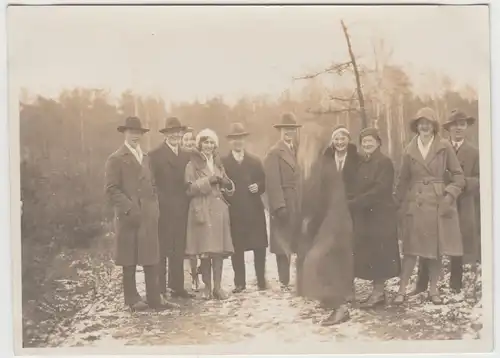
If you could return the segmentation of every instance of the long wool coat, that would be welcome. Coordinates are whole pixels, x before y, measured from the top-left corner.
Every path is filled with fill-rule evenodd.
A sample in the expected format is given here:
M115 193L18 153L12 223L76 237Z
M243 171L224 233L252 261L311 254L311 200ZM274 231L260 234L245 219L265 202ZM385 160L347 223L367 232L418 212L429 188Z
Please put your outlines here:
M275 254L288 255L296 252L299 206L299 201L300 195L299 191L300 173L295 155L283 141L279 141L276 145L271 148L264 161L266 191L270 215L270 251ZM288 218L284 223L276 217L276 211L281 208L286 208L288 214Z
M402 164L395 192L399 201L406 200L405 206L405 214L402 225L403 249L405 255L413 255L431 259L435 259L443 255L456 256L462 256L463 252L462 239L458 219L456 201L465 185L464 175L455 152L449 142L436 135L425 161L417 146L417 137L413 137L402 158ZM443 199L447 193L455 199L450 208L446 208Z
M460 195L457 201L460 227L463 241L464 259L467 262L475 261L479 259L480 253L480 208L478 204L478 200L480 191L479 168L479 151L469 142L466 139L457 152L457 156L464 173L466 183L464 190Z
M204 156L200 152L196 151L192 153L190 162L186 165L185 179L187 186L187 192L191 199L189 206L188 215L186 245L186 254L191 257L196 255L203 256L217 255L228 256L234 252L230 228L230 222L228 205L221 190L220 185L210 185L209 178L214 175L227 178L224 168L218 155L214 158L215 166L215 173L213 174L208 167ZM232 195L234 192L234 185L231 181L233 187L225 189L225 195Z
M116 238L115 264L120 266L139 265L156 265L159 261L158 222L159 211L157 195L155 191L149 156L145 154L141 165L126 146L123 146L108 158L105 169L106 185L105 191L109 200L114 207Z
M234 247L236 251L245 251L268 247L268 239L264 207L261 196L265 191L265 176L262 163L259 158L245 151L243 161L239 164L231 153L222 159L223 165L229 178L233 181L235 188L234 195L226 197L230 204L229 208L231 232ZM248 186L255 183L258 185L258 192L254 194L249 191Z
M160 213L159 228L160 256L165 257L172 255L184 255L186 244L186 234L187 218L189 203L189 198L186 191L185 176L185 169L190 157L188 153L180 150L177 156L164 141L160 146L153 150L150 154L152 169L158 193Z
M362 279L371 280L379 279L383 280L398 276L401 268L399 252L397 224L398 220L396 207L393 200L394 168L391 160L377 149L370 157L361 157L359 162L353 195L350 204L354 227L354 248L355 276Z
M337 170L332 148L327 148L314 165L310 176L304 184L304 194L302 198L302 223L306 223L303 228L299 248L299 264L297 275L301 276L299 288L299 294L309 298L326 302L334 307L344 303L347 298L352 295L353 271L353 229L351 217L349 212L343 174Z
M346 193L348 199L352 198L356 189L356 183L357 173L359 162L359 157L356 145L352 143L348 143L347 154L342 172L342 177L344 181L344 186ZM336 151L333 147L327 150Z

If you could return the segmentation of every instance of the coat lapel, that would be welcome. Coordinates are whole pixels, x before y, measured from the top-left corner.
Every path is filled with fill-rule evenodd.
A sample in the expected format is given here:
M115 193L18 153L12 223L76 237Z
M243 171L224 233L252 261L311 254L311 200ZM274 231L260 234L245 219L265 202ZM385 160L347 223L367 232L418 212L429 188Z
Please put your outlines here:
M408 150L407 152L409 156L417 162L421 164L426 170L430 172L430 170L419 149L417 143L418 136L415 136L411 141L409 145L408 146ZM427 157L428 159L431 153L429 152Z
M440 152L446 148L444 144L442 142L440 137L436 135L434 139L428 154L425 160L427 167L433 161Z
M281 140L278 146L280 155L283 160L284 160L294 171L296 167L296 160L292 152L288 146L282 141Z
M179 166L180 164L180 160L181 152L179 149L178 154L179 155L175 155L175 154L169 146L164 142L163 143L163 150L165 154L165 157L169 163L173 166Z
M138 161L131 151L124 145L119 149L119 153L122 157L125 164L134 166L137 168L141 168L142 166ZM142 154L145 155L145 153Z
M433 174L429 166L430 163L437 157L440 152L446 148L442 142L440 137L436 135L427 155L426 159L423 158L418 147L417 142L418 136L415 136L411 141L408 147L408 154L415 160L423 166L429 173L429 174Z

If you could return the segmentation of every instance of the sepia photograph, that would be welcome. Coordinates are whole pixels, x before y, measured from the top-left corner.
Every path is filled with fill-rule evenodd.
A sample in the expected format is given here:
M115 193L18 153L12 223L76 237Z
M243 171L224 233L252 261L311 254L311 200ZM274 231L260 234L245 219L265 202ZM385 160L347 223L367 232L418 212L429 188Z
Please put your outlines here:
M493 351L493 267L490 81L490 17L488 5L239 5L162 5L50 6L12 5L7 8L7 24L12 246L13 323L16 354L78 354L169 353L213 354L484 353Z

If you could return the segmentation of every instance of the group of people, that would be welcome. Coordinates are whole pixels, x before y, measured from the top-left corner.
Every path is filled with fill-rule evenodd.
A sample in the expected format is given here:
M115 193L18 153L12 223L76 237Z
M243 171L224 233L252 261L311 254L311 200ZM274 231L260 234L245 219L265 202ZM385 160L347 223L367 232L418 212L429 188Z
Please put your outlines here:
M227 134L231 150L223 158L218 153L219 139L214 130L204 129L196 134L174 117L168 118L163 133L166 141L148 154L142 152L139 142L142 135L148 131L137 117L130 117L117 129L125 135L124 145L109 157L106 164L106 192L115 209L116 229L116 264L122 266L125 304L136 310L154 309L161 310L173 307L167 298L167 284L173 297L192 298L193 294L184 288L184 260L189 257L194 291L198 289L198 274L204 283L202 295L205 299L225 299L227 295L222 288L222 272L224 259L231 257L234 274L234 294L246 290L244 252L253 251L258 290L266 290L265 270L267 246L275 254L281 290L290 291L291 256L297 254L297 294L320 301L331 313L322 325L336 325L349 319L348 303L354 300L354 277L372 281L373 287L369 296L360 302L362 307L371 308L386 302L385 281L391 278L401 276L399 291L393 299L394 304L405 303L409 279L419 257L419 279L415 293L426 291L429 285L428 299L435 304L443 304L437 285L442 269L442 256L451 256L451 288L458 291L462 289L463 263L477 263L480 254L479 205L479 152L465 139L467 128L476 120L455 109L442 127L451 135L446 139L439 136L439 122L433 109L423 107L409 123L415 135L404 151L401 167L396 177L392 161L381 152L382 140L376 128L362 129L356 144L346 126L338 126L333 131L328 142L315 157L306 176L297 155L300 150L300 125L292 113L285 113L274 127L280 132L280 139L268 152L263 161L246 150L246 139L249 134L242 123L233 123ZM140 298L135 285L136 264L145 267L146 299ZM265 192L269 215L269 239L266 225L265 208L262 197ZM403 241L403 261L400 260L398 237Z

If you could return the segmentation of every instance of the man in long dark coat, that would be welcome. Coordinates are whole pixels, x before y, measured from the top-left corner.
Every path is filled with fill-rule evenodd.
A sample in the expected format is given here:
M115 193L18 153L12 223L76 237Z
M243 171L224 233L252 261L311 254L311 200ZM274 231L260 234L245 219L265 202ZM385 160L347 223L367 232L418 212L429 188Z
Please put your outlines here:
M184 180L185 169L190 158L189 154L180 149L180 142L186 127L181 124L177 117L169 117L164 128L159 131L165 135L165 141L150 153L153 173L158 190L160 214L159 226L160 254L159 280L162 294L166 296L167 286L167 258L168 260L168 286L172 291L172 297L190 298L195 296L185 290L184 285L184 261L185 257L187 218L189 203Z
M265 270L266 250L268 242L264 207L261 196L265 191L265 176L262 163L258 158L245 150L245 139L249 134L241 123L233 123L230 132L227 136L231 145L232 151L222 159L224 167L228 176L233 182L235 186L235 191L233 195L227 198L230 204L229 208L231 233L235 251L232 257L232 263L235 276L234 280L235 286L234 293L242 292L246 287L244 252L252 250L254 254L254 264L259 290L266 290Z
M296 252L297 238L297 217L299 213L300 189L299 184L301 175L297 164L296 151L299 125L292 113L287 113L282 116L281 123L273 126L280 131L281 137L280 141L270 149L265 159L264 164L266 179L266 191L268 200L270 216L270 251L276 255L279 279L284 291L289 291L290 273L290 261L292 253Z
M454 110L446 123L442 127L450 133L450 142L456 153L464 173L466 184L464 190L457 199L457 208L459 216L459 221L462 238L464 256L455 256L450 258L450 288L456 292L460 292L462 288L463 263L472 263L474 269L480 255L480 232L479 207L478 203L479 193L479 151L465 138L467 130L475 121L475 119L458 110ZM417 287L414 294L426 291L429 279L428 264L424 259L419 268Z
M139 142L141 138L148 130L142 127L140 119L136 117L128 117L123 125L118 127L118 131L124 133L125 141L123 145L107 159L105 170L106 184L105 188L106 194L114 209L116 233L116 247L115 264L123 267L123 284L125 304L133 310L141 311L150 308L161 310L168 307L162 302L159 291L156 268L159 260L158 249L158 202L150 167L150 158L142 152ZM136 287L136 265L143 266L145 277L147 304L140 296Z

